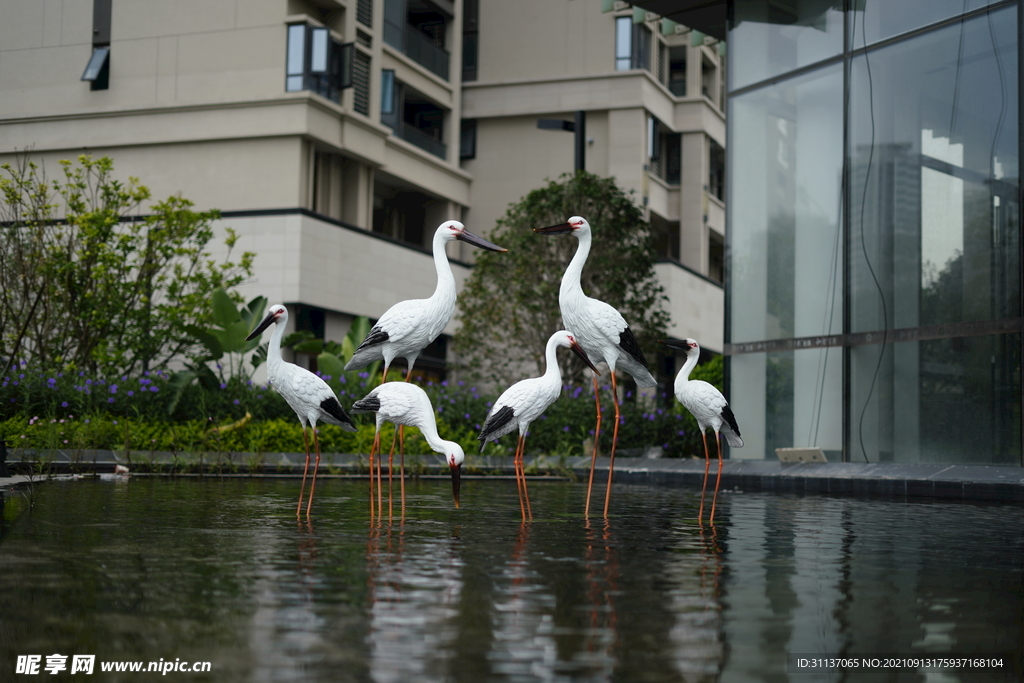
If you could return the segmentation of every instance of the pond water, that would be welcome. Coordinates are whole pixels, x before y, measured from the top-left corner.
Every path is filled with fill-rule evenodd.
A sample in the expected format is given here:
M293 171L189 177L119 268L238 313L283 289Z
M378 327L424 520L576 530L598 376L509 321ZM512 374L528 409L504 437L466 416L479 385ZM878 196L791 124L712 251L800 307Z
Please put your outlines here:
M714 529L695 523L699 491L626 485L615 489L610 519L582 519L584 487L577 483L530 482L534 522L522 525L513 481L464 480L461 510L453 509L449 483L429 480L410 483L406 518L370 520L365 482L321 479L311 525L293 519L298 480L133 478L129 480L50 482L37 488L33 508L0 530L0 681L50 678L14 675L18 655L67 655L93 654L97 675L104 661L209 661L210 673L169 672L166 681L801 681L884 680L944 682L1018 679L1024 645L1024 509L1018 506L722 492ZM849 655L853 653L999 655L1010 658L1004 669L787 674L787 653ZM93 680L153 680L156 674L104 673Z

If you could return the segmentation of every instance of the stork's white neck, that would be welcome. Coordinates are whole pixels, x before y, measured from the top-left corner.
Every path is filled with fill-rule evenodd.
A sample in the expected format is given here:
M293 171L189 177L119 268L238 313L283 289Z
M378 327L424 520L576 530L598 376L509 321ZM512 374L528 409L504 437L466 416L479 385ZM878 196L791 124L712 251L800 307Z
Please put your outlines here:
M546 369L543 378L546 382L553 383L561 385L561 373L557 361L557 351L558 345L557 340L553 338L549 338L545 349Z
M446 253L446 242L442 231L438 230L434 236L432 245L433 255L437 277L437 285L431 299L455 298L455 280Z
M267 355L268 373L268 378L272 380L276 376L284 361L281 355L281 343L288 318L286 313L274 321L275 328L272 334L269 342Z
M677 389L686 384L689 380L689 376L699 360L699 352L695 350L692 352L687 354L686 360L682 368L678 374L675 381L675 386Z
M581 276L591 248L591 234L590 230L582 229L574 233L580 243L563 276L560 287L560 298L567 295L582 296Z

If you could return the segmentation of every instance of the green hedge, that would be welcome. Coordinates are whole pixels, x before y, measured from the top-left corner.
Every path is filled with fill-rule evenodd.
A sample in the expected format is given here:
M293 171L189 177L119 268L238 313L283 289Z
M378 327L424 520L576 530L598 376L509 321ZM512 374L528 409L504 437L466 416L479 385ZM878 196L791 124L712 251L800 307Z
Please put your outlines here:
M21 368L0 381L0 436L13 448L99 449L145 451L302 452L302 433L294 413L271 387L235 380L211 391L197 384L189 387L172 414L167 412L171 391L168 374L158 371L134 378L94 379L79 373L47 373ZM694 419L669 395L639 400L627 391L622 406L619 448L663 447L667 457L703 457L703 449ZM561 397L532 426L527 453L572 456L583 455L583 442L592 436L595 419L594 403L591 388L566 386ZM478 431L496 397L456 382L424 385L437 412L441 437L459 442L468 454L478 452ZM361 427L355 434L327 424L319 427L323 452L368 453L375 424L373 415L353 416ZM610 447L614 410L606 387L602 391L602 453ZM693 376L721 385L721 357L699 367ZM346 407L369 391L366 377L357 384L344 385L339 397ZM485 455L512 454L516 436L508 434L498 445L487 444ZM430 452L417 430L407 430L407 453ZM390 425L382 437L390 440Z

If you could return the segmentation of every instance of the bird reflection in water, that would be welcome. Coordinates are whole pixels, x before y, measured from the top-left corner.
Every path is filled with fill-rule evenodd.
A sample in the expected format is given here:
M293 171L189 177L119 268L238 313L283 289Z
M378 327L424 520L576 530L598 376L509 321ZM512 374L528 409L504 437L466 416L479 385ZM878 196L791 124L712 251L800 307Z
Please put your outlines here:
M587 584L587 598L590 621L586 648L588 653L604 655L599 661L607 662L610 667L617 660L613 652L618 644L617 623L618 619L614 597L618 592L619 562L616 545L612 538L610 521L606 516L603 520L600 532L596 529L596 524L588 517L585 517L586 543L585 559Z

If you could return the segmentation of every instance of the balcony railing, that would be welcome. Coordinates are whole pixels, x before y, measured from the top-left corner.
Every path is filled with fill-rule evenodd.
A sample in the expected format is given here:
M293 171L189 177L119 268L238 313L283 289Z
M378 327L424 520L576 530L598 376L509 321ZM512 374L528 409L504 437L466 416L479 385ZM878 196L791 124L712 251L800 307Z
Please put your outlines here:
M408 24L400 25L385 20L383 38L386 43L401 51L415 61L445 80L449 80L449 66L450 56L448 52L434 44L431 40L415 27Z
M413 126L400 121L394 131L397 136L442 159L447 159L447 145Z

